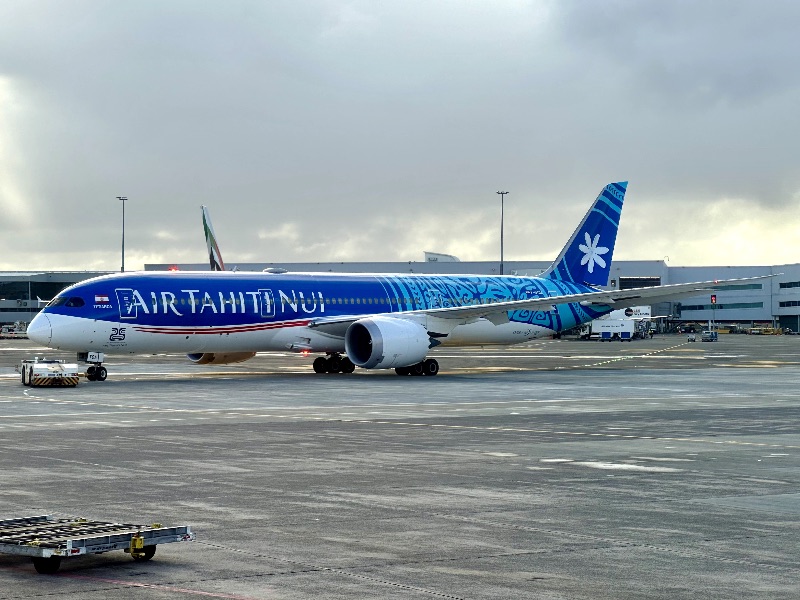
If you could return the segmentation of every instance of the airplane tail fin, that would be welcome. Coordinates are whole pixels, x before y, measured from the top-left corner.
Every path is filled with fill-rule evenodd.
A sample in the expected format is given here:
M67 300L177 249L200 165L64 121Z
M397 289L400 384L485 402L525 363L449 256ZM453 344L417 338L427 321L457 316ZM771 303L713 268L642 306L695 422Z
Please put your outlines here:
M608 285L611 262L615 244L623 202L628 182L616 182L605 186L557 258L541 276L552 279L594 285Z
M205 236L209 257L211 271L224 271L225 268L213 229L207 207L202 205L203 224Z

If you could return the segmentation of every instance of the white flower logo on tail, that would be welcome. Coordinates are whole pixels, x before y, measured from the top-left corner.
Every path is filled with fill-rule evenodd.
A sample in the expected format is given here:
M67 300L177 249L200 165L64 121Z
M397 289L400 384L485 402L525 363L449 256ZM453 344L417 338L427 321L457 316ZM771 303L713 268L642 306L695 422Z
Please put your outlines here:
M585 232L585 244L580 244L578 249L585 254L581 260L581 265L588 264L588 269L589 273L593 273L595 263L602 268L606 268L606 263L601 255L605 254L610 250L606 247L598 247L600 234L596 234L593 241L588 232Z

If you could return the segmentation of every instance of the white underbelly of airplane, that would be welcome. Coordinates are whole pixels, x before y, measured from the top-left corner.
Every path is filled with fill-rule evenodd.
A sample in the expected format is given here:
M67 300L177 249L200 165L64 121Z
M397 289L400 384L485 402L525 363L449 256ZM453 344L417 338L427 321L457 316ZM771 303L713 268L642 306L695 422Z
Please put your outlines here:
M245 352L280 351L345 352L343 338L323 334L307 327L308 320L211 327L188 327L158 326L129 322L113 322L50 314L49 316L54 334L49 345L60 350L89 351L100 351L110 354L163 353ZM512 322L496 326L485 319L470 324L457 326L447 337L437 338L444 346L499 345L516 344L552 334L551 330L533 325Z
M111 322L58 315L49 315L52 329L55 333L50 342L50 347L63 350L86 351L100 351L110 354L124 354L174 352L179 353L225 352L238 352L284 350L343 351L343 340L320 335L306 327L307 322L291 322L247 325L232 327L163 327L121 322Z

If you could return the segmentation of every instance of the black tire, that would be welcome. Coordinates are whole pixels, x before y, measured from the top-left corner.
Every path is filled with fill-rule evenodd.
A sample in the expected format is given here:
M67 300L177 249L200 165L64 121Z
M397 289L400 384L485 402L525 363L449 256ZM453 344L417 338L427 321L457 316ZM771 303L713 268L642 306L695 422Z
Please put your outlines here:
M61 557L56 556L46 558L42 557L33 557L32 560L35 570L41 574L54 574L59 570L61 562Z
M429 376L434 376L438 374L439 370L439 366L438 362L434 359L427 359L422 363L423 365L424 375Z
M100 381L101 382L106 380L107 378L108 373L106 368L102 366L101 366L96 369L95 377L96 381Z
M24 367L21 370L21 381L24 386L29 386L30 384L27 375L28 371L27 367L22 366Z
M355 365L350 359L345 357L341 360L340 367L340 372L346 374L353 373L355 369Z
M410 371L410 374L416 376L420 376L424 375L424 363L421 362L416 364L409 367Z
M313 368L314 372L319 374L327 372L327 359L321 356L316 358L313 362Z
M338 356L331 356L327 361L327 371L330 373L339 373L341 369L341 365L342 361Z
M86 377L88 381L95 381L96 379L96 367L93 365L91 365L86 368Z
M396 374L399 375L403 376L410 375L410 371L409 367L399 367L395 369Z
M134 561L142 562L150 560L154 556L156 552L156 545L149 545L142 548L141 552L133 553L131 555Z

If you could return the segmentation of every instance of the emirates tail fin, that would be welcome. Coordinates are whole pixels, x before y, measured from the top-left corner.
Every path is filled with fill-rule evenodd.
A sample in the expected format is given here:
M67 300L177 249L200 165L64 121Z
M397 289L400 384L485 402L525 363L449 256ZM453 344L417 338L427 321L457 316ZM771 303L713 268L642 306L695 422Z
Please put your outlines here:
M222 258L210 218L208 210L206 206L202 206L203 225L210 263L210 267L212 271L224 271L225 267Z

